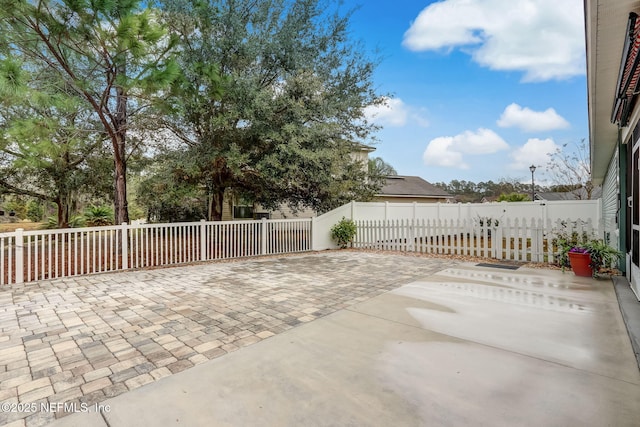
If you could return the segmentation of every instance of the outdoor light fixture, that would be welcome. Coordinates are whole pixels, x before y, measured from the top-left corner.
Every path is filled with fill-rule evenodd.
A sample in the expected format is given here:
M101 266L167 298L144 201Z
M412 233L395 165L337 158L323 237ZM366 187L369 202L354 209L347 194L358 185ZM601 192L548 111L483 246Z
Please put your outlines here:
M535 199L535 190L534 177L534 173L536 169L536 167L535 165L531 165L529 168L531 172L532 178L531 197L532 201L536 200Z

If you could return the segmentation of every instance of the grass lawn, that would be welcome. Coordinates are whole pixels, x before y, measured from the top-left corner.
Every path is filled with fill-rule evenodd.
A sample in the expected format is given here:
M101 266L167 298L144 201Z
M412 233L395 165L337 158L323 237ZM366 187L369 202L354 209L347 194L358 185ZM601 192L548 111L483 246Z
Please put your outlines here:
M17 222L13 223L0 223L0 233L5 232L12 232L19 228L23 228L25 230L36 230L41 229L44 223L34 222Z

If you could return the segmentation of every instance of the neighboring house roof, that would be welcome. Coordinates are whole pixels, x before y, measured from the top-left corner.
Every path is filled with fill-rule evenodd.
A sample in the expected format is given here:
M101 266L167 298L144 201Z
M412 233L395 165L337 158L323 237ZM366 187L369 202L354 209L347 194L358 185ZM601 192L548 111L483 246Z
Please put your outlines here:
M386 177L386 182L377 196L384 196L388 197L392 196L401 197L413 197L436 198L453 198L453 196L441 189L431 184L418 176L401 176L390 176Z
M488 203L495 202L498 200L499 196L485 196L481 199L481 203Z
M368 153L372 152L376 150L376 148L372 146L360 143L354 143L354 149L358 151L363 151Z
M564 200L583 200L587 199L587 194L585 188L582 188L568 192L536 192L535 196L537 200L551 201ZM601 197L602 193L602 187L598 186L593 189L591 195L591 199L597 199Z

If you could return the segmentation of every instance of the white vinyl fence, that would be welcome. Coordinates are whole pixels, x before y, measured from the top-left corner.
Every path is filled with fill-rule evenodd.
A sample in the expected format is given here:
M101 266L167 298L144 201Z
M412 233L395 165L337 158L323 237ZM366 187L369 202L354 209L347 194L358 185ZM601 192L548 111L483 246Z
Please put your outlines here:
M572 200L550 201L520 202L466 203L403 203L381 202L351 202L321 216L317 219L327 216L339 219L343 216L356 220L398 220L405 219L462 220L474 220L482 218L490 218L499 221L509 219L514 220L518 218L531 218L554 221L570 218L574 220L579 219L586 221L590 219L594 225L598 225L601 215L601 199L595 200Z
M553 263L555 254L554 237L559 231L586 233L593 237L602 237L601 200L572 201L565 200L546 202L512 202L464 204L428 203L351 202L314 219L313 250L319 250L336 247L330 236L330 228L344 218L351 219L357 223L357 232L353 247L360 248L412 251L424 253L477 256L497 259Z
M0 284L20 283L46 279L136 268L171 265L201 261L311 251L312 219L268 220L258 221L237 221L158 224L146 224L50 230L25 231L19 229L12 233L0 233Z
M553 238L558 229L567 228L600 236L600 201L563 201L558 202L471 204L363 203L352 202L316 218L249 221L198 222L165 224L137 224L101 227L29 231L19 229L12 233L0 233L0 285L111 271L189 263L199 261L324 250L337 247L330 237L330 228L344 217L355 220L358 228L354 246L358 248L385 249L437 254L468 255L506 260L553 262L554 255Z
M593 236L597 235L597 230L590 219L586 221L566 219L568 220L517 219L508 219L497 221L459 219L453 220L420 219L398 220L356 220L357 232L353 246L357 248L414 252L429 254L461 255L491 258L501 260L553 263L559 250L555 245L555 239L559 233Z

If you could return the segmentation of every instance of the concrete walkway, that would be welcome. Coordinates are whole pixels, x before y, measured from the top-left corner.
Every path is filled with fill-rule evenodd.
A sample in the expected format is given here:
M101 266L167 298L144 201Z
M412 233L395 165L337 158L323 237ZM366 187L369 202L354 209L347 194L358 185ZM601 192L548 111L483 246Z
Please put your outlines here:
M95 299L79 297L88 307L114 309L109 298L117 299L118 288L129 311L156 313L126 323L141 326L130 336L117 332L117 338L128 342L142 336L164 348L171 336L195 353L158 368L152 354L135 347L148 364L150 380L129 382L132 390L109 399L104 387L100 399L90 393L67 401L69 412L78 412L56 420L54 426L244 426L245 425L635 426L640 418L640 375L611 282L580 278L559 271L520 269L517 272L437 259L345 252L98 276L110 284L105 288L88 286ZM215 327L224 330L226 323L237 319L240 332L225 332L227 338L209 336L207 319L213 319L229 301L246 308L240 320L226 314ZM29 393L51 386L55 392L55 374L46 377L50 385L33 389L34 378L19 386L6 387L6 375L0 384L0 393L15 389L9 400L29 402ZM31 307L40 323L46 316L36 313L64 290L61 284L38 285L31 296L46 294L37 307ZM51 421L60 412L42 412L3 420L24 426ZM184 326L189 332L178 336L165 323L177 313L193 322ZM100 357L76 344L95 373L103 369ZM159 370L185 359L199 365L174 374ZM110 332L93 333L92 338L109 349L109 339L115 332L128 328L121 325ZM232 343L243 349L227 354L207 352ZM93 375L81 374L80 393L91 389ZM61 401L57 392L43 399L57 411ZM180 338L201 325L204 334L187 339ZM109 388L120 383L110 363ZM69 331L86 328L87 323L66 326ZM262 313L258 327L249 313ZM219 299L212 309L206 296ZM271 325L283 315L288 321ZM242 343L237 342L250 336L257 337ZM195 292L196 300L185 302Z

